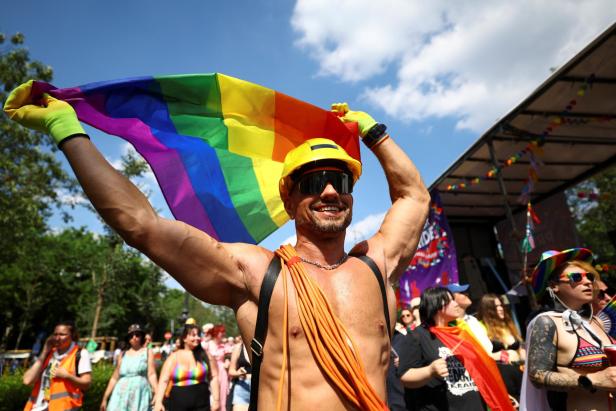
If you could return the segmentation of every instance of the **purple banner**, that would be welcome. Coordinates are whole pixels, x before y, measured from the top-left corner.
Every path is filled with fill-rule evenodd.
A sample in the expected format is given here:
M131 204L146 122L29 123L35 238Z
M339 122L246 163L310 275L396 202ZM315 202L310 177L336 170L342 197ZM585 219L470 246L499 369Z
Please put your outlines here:
M449 226L442 208L440 197L437 190L432 190L431 195L431 200L429 215L424 226L416 253L409 266L400 279L399 304L404 305L409 304L411 299L420 295L421 291L429 287L437 285L458 282L458 271L455 247Z

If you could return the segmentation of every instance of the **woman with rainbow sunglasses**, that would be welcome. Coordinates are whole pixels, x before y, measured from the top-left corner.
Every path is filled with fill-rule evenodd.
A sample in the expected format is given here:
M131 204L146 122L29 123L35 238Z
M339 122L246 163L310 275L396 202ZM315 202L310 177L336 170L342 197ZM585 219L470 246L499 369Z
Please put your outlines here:
M537 300L549 307L549 311L542 312L530 322L527 332L527 365L524 375L520 410L532 411L555 410L611 410L615 406L608 391L616 391L616 367L609 364L603 347L613 344L611 337L607 335L600 320L593 315L591 304L593 297L594 281L599 277L592 266L593 256L590 250L582 248L544 252L531 277L532 286Z

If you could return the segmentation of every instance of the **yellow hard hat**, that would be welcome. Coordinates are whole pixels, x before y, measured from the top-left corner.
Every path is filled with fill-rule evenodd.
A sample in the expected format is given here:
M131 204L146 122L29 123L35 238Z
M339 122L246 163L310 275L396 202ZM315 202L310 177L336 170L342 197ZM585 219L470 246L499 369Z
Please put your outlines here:
M191 317L192 318L188 318L185 322L185 325L194 325L196 324L196 320L195 319Z
M353 184L360 178L362 170L361 162L348 155L346 151L332 140L324 138L314 138L306 141L287 153L284 161L284 165L281 177L279 183L279 189L281 198L288 194L292 186L290 175L304 165L323 160L337 160L345 163L353 175Z

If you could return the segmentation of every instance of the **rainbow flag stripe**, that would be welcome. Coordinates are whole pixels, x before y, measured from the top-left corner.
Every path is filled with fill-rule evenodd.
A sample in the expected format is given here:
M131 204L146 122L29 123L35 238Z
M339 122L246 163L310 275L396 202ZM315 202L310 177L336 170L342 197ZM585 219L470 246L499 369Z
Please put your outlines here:
M55 97L69 102L75 109L80 120L96 128L130 142L151 166L169 206L176 218L202 230L219 241L258 243L288 220L278 192L278 182L286 152L310 138L326 137L335 141L354 157L360 159L356 124L346 126L332 113L273 90L219 73L133 78L89 84L73 88L58 89L48 83L36 82L33 93L48 92Z
M605 331L612 337L616 339L616 296L614 296L604 307L597 315L602 321L604 326Z

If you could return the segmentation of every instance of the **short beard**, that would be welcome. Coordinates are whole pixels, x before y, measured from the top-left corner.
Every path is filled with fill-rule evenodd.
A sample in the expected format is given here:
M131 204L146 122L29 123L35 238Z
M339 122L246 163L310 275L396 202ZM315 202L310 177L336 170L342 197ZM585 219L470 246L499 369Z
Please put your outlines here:
M348 227L351 223L352 219L352 213L348 213L345 217L343 221L333 220L310 220L311 227L315 231L323 233L335 233L344 232Z

